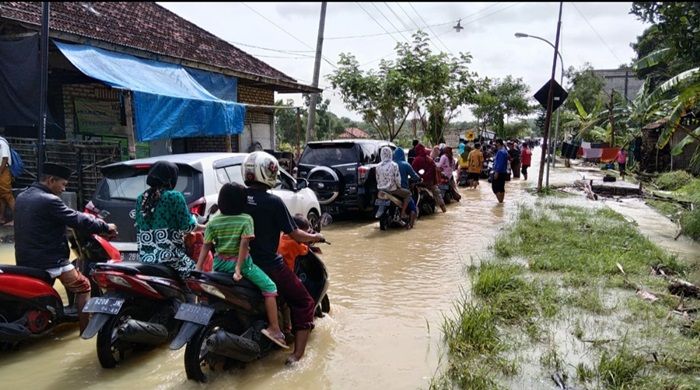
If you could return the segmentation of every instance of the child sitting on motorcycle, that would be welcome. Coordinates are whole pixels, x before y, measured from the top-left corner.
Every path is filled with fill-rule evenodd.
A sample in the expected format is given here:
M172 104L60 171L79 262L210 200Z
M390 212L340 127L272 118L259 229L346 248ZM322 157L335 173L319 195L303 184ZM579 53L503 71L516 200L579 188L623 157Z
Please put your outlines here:
M207 255L214 244L216 248L213 269L217 272L233 273L233 279L238 282L244 276L261 289L263 294L268 320L268 327L260 332L282 348L288 348L279 325L277 303L276 304L277 287L267 274L254 264L249 254L249 242L255 238L253 220L250 215L243 213L246 200L244 187L236 183L227 183L221 188L218 199L219 214L215 216L208 222L204 235L204 243L196 266L196 270L201 270L203 266Z

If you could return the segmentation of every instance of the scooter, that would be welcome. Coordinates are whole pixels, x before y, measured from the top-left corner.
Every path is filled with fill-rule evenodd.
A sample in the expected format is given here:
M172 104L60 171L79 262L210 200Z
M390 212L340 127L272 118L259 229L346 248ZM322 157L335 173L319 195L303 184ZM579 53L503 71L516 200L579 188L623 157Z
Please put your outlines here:
M418 216L419 218L425 215L430 215L435 213L436 201L431 190L426 187L422 182L418 182L411 185L412 196L416 204L416 207L418 211Z
M53 287L55 280L44 270L28 267L9 265L0 265L0 349L14 347L23 341L44 336L61 323L78 323L78 313L74 305L74 295L68 291L69 304L65 306L57 290ZM104 238L98 235L81 233L73 230L70 240L80 256L72 262L83 274L87 275L96 262L121 262L120 252ZM101 291L93 285L92 296L99 295Z
M465 169L459 169L458 176L458 186L463 187L465 187L469 185L468 171Z
M376 200L375 201L376 210L375 215L375 219L379 219L380 230L385 230L392 226L397 226L404 227L408 223L408 219L401 219L401 211L403 203L402 200L384 191L378 191Z
M91 298L82 311L92 313L89 324L80 337L87 340L97 335L96 348L99 361L103 368L113 368L129 354L140 349L165 343L178 331L179 322L173 318L181 303L186 301L186 287L175 270L168 266L133 262L124 262L119 264L97 263L92 275L93 279L105 293L102 297Z
M171 350L179 349L186 344L184 361L187 378L200 382L205 382L209 372L221 367L225 369L235 366L241 366L266 355L279 346L260 333L267 325L267 316L261 291L252 283L244 278L236 283L228 273L193 271L186 280L187 285L198 297L199 304L182 303L175 317L183 322L179 332L170 345ZM304 285L316 304L316 316L321 317L330 311L330 302L327 295L328 283L328 273L322 261L312 249L307 255L298 257L296 261L295 272ZM284 305L278 305L283 311Z

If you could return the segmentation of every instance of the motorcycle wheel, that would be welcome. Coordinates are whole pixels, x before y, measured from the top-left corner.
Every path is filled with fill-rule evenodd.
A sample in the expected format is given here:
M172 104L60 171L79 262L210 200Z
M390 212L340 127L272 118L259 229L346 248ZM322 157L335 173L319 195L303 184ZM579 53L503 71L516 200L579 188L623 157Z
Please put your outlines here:
M186 345L184 359L186 374L188 379L203 383L207 381L207 374L212 371L211 360L208 356L208 352L206 342L207 338L219 329L223 323L223 318L219 317L214 317L210 323L194 335Z
M126 353L132 351L133 347L131 344L120 341L117 334L117 328L122 324L132 318L136 311L134 307L126 307L116 316L110 318L98 333L96 343L97 353L100 363L103 368L114 368L120 362L124 360Z
M435 205L427 202L421 204L421 210L420 208L421 215L429 215L434 213L435 211Z

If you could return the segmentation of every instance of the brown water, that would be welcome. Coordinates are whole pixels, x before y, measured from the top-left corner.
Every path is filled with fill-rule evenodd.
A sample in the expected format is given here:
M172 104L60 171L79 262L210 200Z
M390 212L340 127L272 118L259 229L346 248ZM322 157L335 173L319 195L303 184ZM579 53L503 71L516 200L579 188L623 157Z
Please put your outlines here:
M376 221L341 221L327 227L324 233L332 245L322 247L330 278L331 314L316 321L316 327L311 335L305 358L294 369L283 366L287 353L277 352L249 365L243 370L233 370L212 377L207 386L214 389L233 388L258 389L282 388L289 389L402 389L427 388L444 355L441 333L443 317L452 315L452 306L463 288L468 289L465 267L473 261L490 257L489 248L499 230L515 213L518 203L533 201L524 189L536 185L536 163L527 182L514 180L506 185L506 204L498 205L488 183L484 180L476 191L461 189L462 202L448 205L448 212L420 219L412 231L397 229L381 232ZM197 388L201 387L186 379L183 362L184 349L172 352L165 346L134 357L114 370L102 370L97 359L94 340L80 340L76 326L68 325L48 337L22 346L19 351L0 353L0 388L62 389L67 388ZM1 245L0 263L13 263L12 245ZM575 172L558 168L551 174L569 181L579 176Z

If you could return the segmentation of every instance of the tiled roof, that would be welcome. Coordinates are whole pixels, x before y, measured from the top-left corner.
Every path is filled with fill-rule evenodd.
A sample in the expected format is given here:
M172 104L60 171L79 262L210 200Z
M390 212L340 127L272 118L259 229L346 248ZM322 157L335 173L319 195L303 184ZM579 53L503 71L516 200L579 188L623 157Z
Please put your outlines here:
M343 133L339 134L339 138L369 138L369 134L364 131L358 128L346 128Z
M227 69L239 72L292 82L297 81L292 78L188 21L155 3L147 2L92 2L88 3L74 2L50 2L50 29L99 41ZM0 2L0 18L12 20L35 26L41 26L42 2ZM86 7L89 3L98 14L93 13Z

